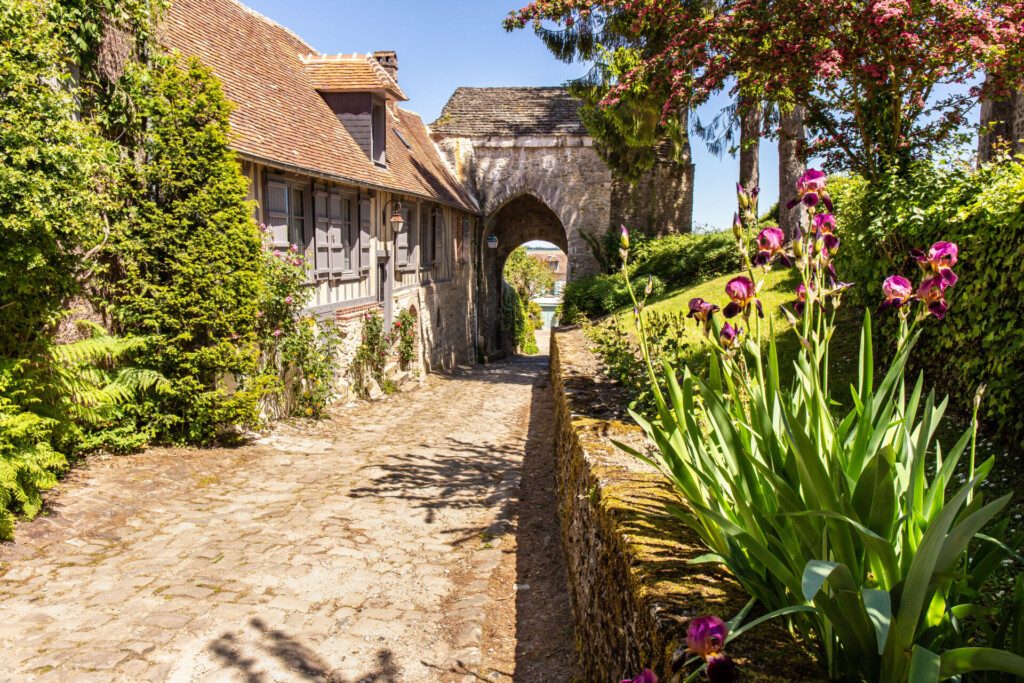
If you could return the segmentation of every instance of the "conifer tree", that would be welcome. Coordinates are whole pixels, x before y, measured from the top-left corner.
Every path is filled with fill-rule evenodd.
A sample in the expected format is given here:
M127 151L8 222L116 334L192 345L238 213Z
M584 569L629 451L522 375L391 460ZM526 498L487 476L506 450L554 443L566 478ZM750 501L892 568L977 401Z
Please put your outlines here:
M247 200L247 182L229 145L229 114L231 106L213 73L196 60L172 56L153 63L147 95L139 100L146 120L143 163L139 166L130 205L134 207L133 219L123 221L108 256L111 262L109 299L115 323L121 331L154 336L143 355L143 365L164 375L168 381L163 390L135 407L137 421L158 440L209 443L231 425L249 426L257 421L257 397L253 391L229 391L227 387L256 372L258 359L257 310L264 284L260 235Z

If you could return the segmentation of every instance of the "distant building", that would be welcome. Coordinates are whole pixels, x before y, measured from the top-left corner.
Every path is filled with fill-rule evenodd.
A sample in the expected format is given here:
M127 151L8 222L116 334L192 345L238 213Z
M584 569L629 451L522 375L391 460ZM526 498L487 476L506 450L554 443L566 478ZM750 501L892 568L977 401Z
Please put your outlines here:
M554 276L555 284L552 294L560 296L567 280L568 272L568 256L561 250L555 247L527 246L527 252L529 256L539 261L549 268Z

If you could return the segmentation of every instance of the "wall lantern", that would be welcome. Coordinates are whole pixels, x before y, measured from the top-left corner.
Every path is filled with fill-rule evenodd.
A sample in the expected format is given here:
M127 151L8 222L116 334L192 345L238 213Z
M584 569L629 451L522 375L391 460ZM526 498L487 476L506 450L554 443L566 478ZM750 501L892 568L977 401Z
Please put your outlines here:
M498 237L493 234L487 237L487 244L488 248L493 249L497 249L498 245Z
M394 207L389 222L393 229L395 234L400 233L404 226L404 220L402 206L400 202L396 200L391 200L387 205L394 204Z

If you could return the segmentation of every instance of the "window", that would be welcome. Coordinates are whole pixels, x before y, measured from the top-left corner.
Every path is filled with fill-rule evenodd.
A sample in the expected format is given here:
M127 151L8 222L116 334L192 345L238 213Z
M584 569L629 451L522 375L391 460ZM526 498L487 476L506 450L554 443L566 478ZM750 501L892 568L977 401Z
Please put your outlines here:
M267 225L270 230L274 246L278 248L286 248L291 245L295 245L302 249L306 244L306 190L303 186L286 182L282 181L270 181L267 186L266 203Z
M471 223L469 217L464 217L462 223L462 241L460 253L460 259L462 263L468 263L471 255L470 239Z
M314 200L316 253L315 271L317 277L322 279L343 277L354 273L359 257L359 244L358 221L354 197L332 188L319 188L315 194Z
M304 246L305 226L305 190L293 187L291 190L291 200L289 203L289 221L288 242L295 245Z
M371 158L377 164L382 166L386 165L386 111L383 103L374 102L371 111Z

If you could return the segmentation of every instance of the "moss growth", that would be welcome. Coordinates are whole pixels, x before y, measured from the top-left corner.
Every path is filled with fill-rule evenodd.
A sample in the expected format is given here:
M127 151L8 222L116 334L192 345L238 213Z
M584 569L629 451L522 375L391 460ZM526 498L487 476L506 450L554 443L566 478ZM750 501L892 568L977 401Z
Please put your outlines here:
M563 542L568 551L567 566L577 631L577 645L582 677L586 680L616 680L649 666L668 681L674 653L685 645L685 627L692 617L712 612L728 619L743 608L748 597L723 567L710 564L693 564L689 561L707 552L695 535L666 508L683 504L662 477L617 449L610 439L642 444L640 429L617 419L598 419L591 415L607 413L607 404L620 398L621 388L609 385L596 373L597 362L579 331L556 334L552 348L551 374L556 407L558 475ZM821 671L806 649L802 648L779 623L763 626L734 643L729 650L741 665L744 680L772 681L822 680Z

